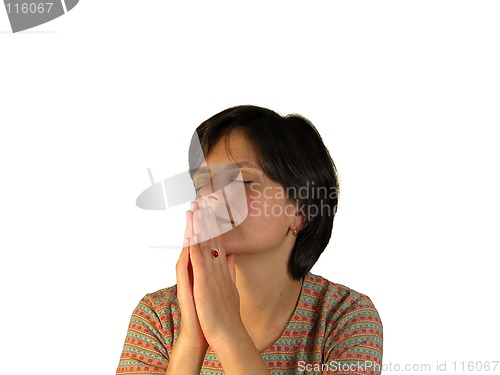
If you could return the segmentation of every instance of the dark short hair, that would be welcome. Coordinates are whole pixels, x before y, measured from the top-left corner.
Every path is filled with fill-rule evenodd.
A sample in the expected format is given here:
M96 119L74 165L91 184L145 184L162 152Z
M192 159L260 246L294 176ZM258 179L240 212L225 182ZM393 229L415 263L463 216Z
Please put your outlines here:
M282 185L289 197L298 203L299 211L306 219L305 227L299 232L288 263L288 272L294 280L300 280L311 270L330 240L334 217L337 210L339 187L339 179L335 165L320 135L312 123L301 115L294 114L283 116L269 109L248 105L242 105L224 110L200 124L193 135L189 151L189 163L191 175L197 170L215 143L223 136L229 136L233 128L242 129L247 138L255 147L259 157L260 164L265 174ZM201 146L202 156L197 141L198 137ZM226 148L229 144L229 137L226 137Z

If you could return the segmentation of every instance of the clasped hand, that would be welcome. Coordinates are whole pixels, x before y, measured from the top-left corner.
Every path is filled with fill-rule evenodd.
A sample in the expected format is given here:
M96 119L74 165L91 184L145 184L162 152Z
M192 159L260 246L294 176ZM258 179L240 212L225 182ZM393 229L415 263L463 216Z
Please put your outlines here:
M183 249L176 265L177 296L181 313L181 321L180 334L185 342L194 349L206 350L210 344L215 352L218 345L224 345L226 339L230 338L234 332L244 328L240 313L240 301L238 291L235 284L236 276L234 261L234 255L227 255L219 239L220 231L213 210L203 199L200 203L192 202L190 210L186 212L186 229ZM219 254L214 258L211 253L214 248Z

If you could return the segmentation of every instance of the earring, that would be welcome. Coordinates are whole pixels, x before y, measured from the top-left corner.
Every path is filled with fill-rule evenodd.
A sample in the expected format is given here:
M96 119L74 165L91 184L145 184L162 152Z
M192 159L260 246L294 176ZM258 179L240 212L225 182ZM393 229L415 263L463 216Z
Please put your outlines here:
M292 229L292 235L295 237L297 237L298 233L298 230L294 229Z

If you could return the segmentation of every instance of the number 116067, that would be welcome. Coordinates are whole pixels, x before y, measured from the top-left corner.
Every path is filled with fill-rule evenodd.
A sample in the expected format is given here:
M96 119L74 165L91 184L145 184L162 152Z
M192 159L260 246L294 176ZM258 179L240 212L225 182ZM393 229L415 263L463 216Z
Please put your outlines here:
M44 2L36 3L15 3L13 4L7 2L6 7L8 13L27 14L36 14L49 13L54 3L42 3Z

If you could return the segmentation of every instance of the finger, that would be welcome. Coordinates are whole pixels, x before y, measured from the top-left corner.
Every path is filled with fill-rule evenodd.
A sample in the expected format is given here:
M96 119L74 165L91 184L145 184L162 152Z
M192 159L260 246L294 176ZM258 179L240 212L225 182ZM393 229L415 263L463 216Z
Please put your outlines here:
M229 276L227 263L224 261L226 258L226 253L220 242L220 231L215 214L211 206L207 204L199 205L202 215L202 219L209 236L207 241L201 244L201 253L205 260L205 267L207 274L225 274ZM216 256L214 257L213 251L216 251Z
M186 269L187 271L187 262L189 257L188 252L189 254L189 238L191 237L192 229L192 212L188 210L186 213L186 226L183 244L183 246L179 259L177 263L177 266L183 270Z
M183 248L180 256L178 260L176 265L176 269L177 291L179 295L186 295L185 293L191 291L191 285L189 277L188 267L189 259L189 238L185 238Z
M212 239L217 237L220 236L221 232L218 224L216 218L215 214L211 206L207 204L206 207L206 223L208 230L209 238Z
M192 222L192 218L193 212L188 210L186 213L186 227L183 246L179 259L176 266L176 275L177 283L179 288L187 287L191 285L190 277L189 272L189 256L190 238L192 235L193 227Z
M227 267L232 281L236 284L236 272L234 262L234 255L232 254L226 256Z
M204 223L202 217L202 204L201 201L198 205L197 203L196 209L193 213L193 234L197 236L197 241L190 243L193 244L197 244L201 242L205 241L206 233L206 231L204 227Z
M205 201L199 205L200 209L200 215L199 217L202 223L201 226L204 231L204 239L201 240L205 242L200 243L200 248L202 255L208 262L207 267L211 267L209 265L213 258L212 251L216 248L219 255L222 255L219 249L219 245L218 236L219 232L214 213L211 207Z
M188 238L192 237L193 233L193 211L188 210L187 212L186 210L186 228L184 238Z
M197 203L196 201L192 201L190 204L190 208L192 212L193 211L194 212L197 208Z
M197 209L193 216L194 236L195 245L191 245L190 254L193 266L195 272L205 275L211 274L213 271L213 267L211 251L212 251L213 245L208 234L206 209L207 205L205 200L198 201Z
M189 240L192 235L192 212L188 210L186 213L186 227L184 237L183 247L180 255L178 263L180 262L180 266L181 266L187 270L187 265L189 258Z
M200 248L200 240L197 234L194 234L192 238L194 243L190 245L189 250L189 255L193 269L193 274L201 276L204 271L204 260Z
M211 206L207 205L205 212L204 210L206 219L204 220L207 224L208 229L207 229L210 235L210 255L212 255L211 252L214 248L218 251L219 255L223 259L226 255L224 248L221 245L219 236L221 235L221 231L217 222L215 214Z

